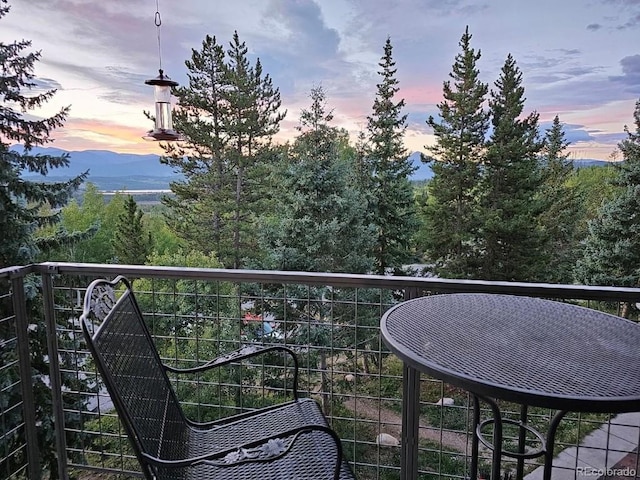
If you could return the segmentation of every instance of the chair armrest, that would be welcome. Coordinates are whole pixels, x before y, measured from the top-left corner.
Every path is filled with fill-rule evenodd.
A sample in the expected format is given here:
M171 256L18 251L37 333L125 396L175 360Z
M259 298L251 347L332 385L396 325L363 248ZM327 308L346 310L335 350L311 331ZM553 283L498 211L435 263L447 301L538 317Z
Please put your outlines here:
M166 460L155 457L143 452L142 455L148 463L158 467L169 468L183 468L206 464L223 468L250 462L269 462L285 456L291 449L296 441L301 435L315 431L320 431L331 436L335 444L337 453L336 463L334 469L334 480L339 480L340 472L343 460L341 441L337 434L329 426L312 424L282 432L274 436L263 438L238 447L213 454L209 454L178 460ZM281 438L293 436L288 442Z
M188 368L177 368L166 365L163 366L168 372L176 374L191 374L203 372L209 369L222 366L248 358L264 354L273 351L281 351L290 355L294 363L293 396L296 401L298 398L298 372L299 368L297 356L293 350L282 345L271 345L267 346L249 345L245 345L239 349L218 357L203 364L196 367Z

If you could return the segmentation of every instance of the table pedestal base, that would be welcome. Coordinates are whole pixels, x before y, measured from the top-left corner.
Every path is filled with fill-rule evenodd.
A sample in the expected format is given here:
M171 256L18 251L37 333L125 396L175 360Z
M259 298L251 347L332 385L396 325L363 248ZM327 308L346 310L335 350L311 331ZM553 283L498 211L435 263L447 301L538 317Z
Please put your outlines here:
M493 399L472 395L473 399L474 417L472 447L471 472L471 480L477 480L478 471L479 443L492 450L492 461L491 480L500 480L502 456L517 459L516 480L522 480L524 475L524 460L533 458L544 457L544 469L543 480L550 480L551 476L555 435L560 422L567 412L562 410L556 412L551 421L546 437L531 426L527 424L527 405L521 405L520 420L503 419L498 405ZM518 450L515 452L503 449L503 427L504 423L518 425ZM527 432L532 433L540 444L540 448L534 451L525 452ZM480 413L480 400L488 404L492 410L493 418L482 421ZM482 429L489 424L493 425L492 441L490 442L483 436Z

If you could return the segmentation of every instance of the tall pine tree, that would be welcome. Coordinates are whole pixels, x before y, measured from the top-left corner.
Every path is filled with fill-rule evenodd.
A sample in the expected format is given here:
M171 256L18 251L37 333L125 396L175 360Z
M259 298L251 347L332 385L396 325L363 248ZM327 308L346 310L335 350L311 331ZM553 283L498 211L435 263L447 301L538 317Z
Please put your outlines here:
M360 191L352 184L353 164L341 154L347 133L329 125L333 116L326 108L324 91L319 87L311 90L311 107L302 111L300 121L300 135L296 138L288 158L283 159L273 173L278 190L278 205L273 216L263 223L261 245L266 254L260 266L267 269L326 272L368 273L374 265L369 255L374 237L372 226L367 223L366 203ZM312 346L311 353L316 359L320 373L322 405L326 413L330 407L327 362L329 349L341 344L341 328L331 328L331 323L342 324L353 321L354 313L350 308L341 308L341 299L348 306L354 299L347 299L341 289L318 286L300 288L293 286L287 288L287 297L333 298L338 307L322 302L293 302L286 307L290 310L285 318L297 318L308 320L301 327L287 333L287 338L297 338L299 343L308 343ZM346 328L351 339L354 330Z
M268 74L264 75L259 58L252 67L247 57L248 50L244 42L240 42L237 32L235 32L228 51L228 64L227 71L229 88L225 91L225 98L228 103L229 115L226 119L225 129L229 139L228 157L231 161L235 184L233 191L234 195L232 218L232 250L231 267L240 268L245 260L254 256L257 243L257 212L261 211L265 195L263 179L267 171L265 165L271 157L269 150L271 138L278 132L280 122L286 114L280 111L281 103L279 90L273 86L272 80Z
M509 53L497 81L489 102L492 119L493 131L489 140L483 168L483 176L481 185L482 263L479 277L486 280L531 281L539 280L545 269L550 267L541 260L544 239L538 221L543 205L537 194L542 182L538 154L542 146L538 133L538 114L534 112L521 119L525 100L521 73L513 57Z
M224 124L228 111L228 104L224 98L227 82L224 47L216 42L216 38L206 35L200 51L193 49L191 58L185 62L188 72L189 84L177 88L175 93L179 100L174 119L175 128L182 133L185 141L165 146L166 154L161 160L182 172L184 179L171 182L171 188L175 196L163 197L163 203L168 206L168 224L192 248L206 253L219 252L223 255L231 250L231 226L228 220L232 206L232 177L231 166L224 153L229 139L224 130Z
M341 156L341 148L346 133L330 125L333 116L326 108L324 91L320 86L311 90L311 107L302 111L300 121L300 134L296 139L290 151L290 157L283 160L273 172L278 193L278 203L275 214L263 228L262 244L268 255L262 267L287 270L330 272L367 273L373 267L369 255L373 239L373 227L366 222L366 204L362 195L350 182L353 176L353 165Z
M460 41L461 52L457 54L450 75L451 79L443 83L443 101L437 105L441 116L439 122L431 116L426 123L433 128L437 145L428 148L432 155L431 163L434 176L428 187L428 198L422 210L424 225L422 229L427 262L433 266L436 275L452 278L469 278L474 276L478 271L477 242L479 225L477 215L477 189L480 177L480 165L484 152L485 137L489 124L489 117L483 106L489 86L479 80L479 71L476 65L482 53L470 47L471 36L467 27Z
M62 126L68 114L69 108L64 108L49 118L26 117L26 113L43 105L53 97L55 90L32 94L28 93L37 87L33 72L35 63L40 60L40 52L22 53L32 45L30 41L23 40L7 44L0 42L0 157L0 231L4 232L0 246L0 268L12 265L23 265L34 261L39 251L38 240L34 234L38 228L58 222L59 216L52 212L64 205L85 179L87 172L64 182L51 182L27 180L21 177L23 173L34 173L47 175L51 169L68 166L69 158L67 154L59 156L33 153L33 148L52 142L50 135L54 129ZM0 20L10 10L6 0L0 0ZM44 204L51 208L43 216L41 208ZM15 143L22 144L18 149L9 148Z
M640 287L640 99L635 106L634 117L635 131L625 126L627 138L617 145L623 156L623 161L618 167L618 175L614 181L622 190L617 196L602 205L598 217L589 223L589 234L586 241L583 258L578 265L576 275L579 281L587 284L635 287ZM631 305L626 305L622 315L628 316Z
M546 270L540 279L547 282L560 283L572 283L575 264L581 251L579 241L582 237L579 226L583 213L582 203L576 187L568 182L574 173L573 164L565 150L569 144L565 139L563 128L558 116L556 116L551 127L546 133L541 154L541 162L543 181L539 195L543 210L539 219L544 237L544 261L553 267Z
M255 258L258 233L256 212L262 211L265 199L264 180L267 170L266 164L272 161L271 140L285 114L280 110L281 104L279 90L275 88L269 75L264 73L259 59L252 65L248 57L248 49L235 32L226 54L214 37L206 37L200 51L193 51L191 59L185 63L189 71L189 86L176 90L180 105L176 114L175 128L185 136L187 141L179 146L165 145L166 161L185 174L185 180L171 184L176 198L163 200L170 207L169 224L194 248L207 252L215 252L226 268L241 268L247 259Z
M372 114L367 117L368 121L367 125L369 148L367 152L367 170L372 174L370 205L373 221L376 227L374 251L375 271L382 275L389 270L399 271L403 264L411 259L410 242L417 227L412 188L408 178L414 169L409 160L403 144L407 116L401 113L405 103L403 99L395 102L395 97L399 90L395 64L392 55L392 44L388 37L384 47L384 54L379 63L381 70L378 72L382 79L378 86Z
M25 40L8 43L0 42L0 230L2 237L0 244L0 268L34 262L42 247L53 246L52 238L38 239L34 234L39 228L57 223L60 218L56 211L65 204L86 177L86 173L64 182L52 183L25 179L22 174L29 173L48 174L51 170L69 165L68 155L54 156L34 153L34 147L50 144L52 131L63 125L70 109L64 108L47 119L27 114L49 101L55 95L55 89L40 93L34 75L34 66L41 57L40 52L28 52L32 42ZM31 380L36 407L36 420L39 424L37 441L42 458L29 460L39 461L43 469L48 469L50 478L58 478L54 440L47 345L47 331L43 320L42 303L34 298L40 289L36 279L28 278L26 291L28 314L33 323L29 330L32 373ZM3 300L0 305L0 347L0 364L4 367L0 373L1 397L4 438L0 466L1 472L14 472L14 460L18 466L23 462L24 446L23 411L13 407L22 403L22 394L16 369L9 366L17 364L15 342L3 340L15 338L15 323L10 320L15 315L11 307ZM74 346L61 344L59 361L63 369L72 368ZM64 391L78 391L81 380L64 377ZM0 0L0 21L9 11L8 0ZM67 411L79 410L80 405L71 403L66 394L64 400ZM67 426L73 428L73 417L69 415ZM0 291L9 291L9 286L2 285ZM15 143L22 144L17 148L10 148ZM58 235L57 240L61 242L65 239Z

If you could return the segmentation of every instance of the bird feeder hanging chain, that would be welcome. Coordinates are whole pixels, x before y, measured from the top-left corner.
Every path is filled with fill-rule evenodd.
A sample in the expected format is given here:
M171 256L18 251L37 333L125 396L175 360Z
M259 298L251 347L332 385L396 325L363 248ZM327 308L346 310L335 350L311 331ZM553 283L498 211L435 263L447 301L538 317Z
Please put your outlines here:
M160 14L159 9L159 0L156 0L156 9L154 22L157 28L158 49L160 74L162 75L162 65L161 48L160 31L160 27L162 23Z

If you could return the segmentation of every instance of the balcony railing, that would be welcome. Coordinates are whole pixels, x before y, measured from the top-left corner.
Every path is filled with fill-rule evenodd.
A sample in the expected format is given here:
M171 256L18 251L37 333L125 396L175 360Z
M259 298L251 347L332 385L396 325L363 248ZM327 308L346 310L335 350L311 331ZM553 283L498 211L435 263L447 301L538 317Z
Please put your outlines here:
M179 366L194 365L250 342L285 343L296 350L303 366L299 389L319 402L342 439L344 450L359 479L397 479L400 475L400 449L402 365L381 343L378 320L389 307L404 299L447 292L483 292L536 296L572 302L617 314L640 301L640 289L454 280L411 277L84 264L46 263L0 270L0 478L46 478L43 459L52 459L59 478L102 478L101 474L113 474L115 478L139 477L136 463L113 408L86 351L78 323L85 288L94 278L123 274L134 281L134 288L151 330L166 362ZM190 415L199 420L214 419L282 400L290 392L289 369L275 358L256 364L235 365L211 375L174 380L179 397ZM420 479L469 477L471 410L467 393L423 375L421 379ZM628 455L640 442L637 416L574 415L563 421L557 442L558 456L554 478L580 478L586 464L597 472L624 460L637 472L639 459ZM542 428L550 422L551 411L531 408L529 422ZM533 459L526 469L535 480L537 465ZM490 454L482 451L481 470L490 463ZM55 425L54 436L43 440L42 432ZM520 411L515 405L510 414L516 418ZM46 351L35 350L44 343Z

